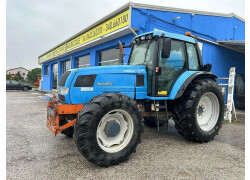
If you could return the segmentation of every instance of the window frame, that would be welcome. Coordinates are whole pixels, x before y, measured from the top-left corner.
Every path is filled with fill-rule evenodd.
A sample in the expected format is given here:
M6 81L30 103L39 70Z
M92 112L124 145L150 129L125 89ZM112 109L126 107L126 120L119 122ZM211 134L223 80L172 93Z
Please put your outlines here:
M90 67L90 61L91 61L89 52L88 54L80 55L80 56L75 57L75 66L76 68L86 68L86 67ZM81 57L89 56L89 64L87 64L80 67L79 65L79 58L81 58ZM88 65L88 66L85 65ZM78 62L78 63L77 62ZM78 65L77 65L78 64Z
M201 62L199 53L197 48L198 44L197 43L193 43L187 42L185 44L186 48L187 60L187 70L194 71L200 71L201 69ZM197 57L198 67L198 69L190 69L189 64L188 52L187 48L187 44L193 45L194 46Z
M115 46L111 46L113 47L106 48L98 51L98 66L102 66L101 63L100 59L101 61L101 52L112 50L117 50L116 49ZM117 61L117 59L111 59L113 60L103 61L102 60L102 64L104 62L108 62ZM112 64L110 65L111 64L107 65L102 65L105 66L112 66ZM119 52L118 54L118 63L119 61ZM120 50L118 49L117 49L118 52ZM116 64L115 64L113 65L118 65Z
M45 65L43 68L43 75L45 76L49 76L49 65ZM46 68L48 68L47 75L46 72Z
M71 70L71 64L70 61L71 62L70 59L66 59L66 60L61 61L61 74L62 74L67 71L68 70L70 69L67 69L66 66L67 68L67 63L68 61L70 64L70 68ZM65 65L65 70L64 72L64 67Z

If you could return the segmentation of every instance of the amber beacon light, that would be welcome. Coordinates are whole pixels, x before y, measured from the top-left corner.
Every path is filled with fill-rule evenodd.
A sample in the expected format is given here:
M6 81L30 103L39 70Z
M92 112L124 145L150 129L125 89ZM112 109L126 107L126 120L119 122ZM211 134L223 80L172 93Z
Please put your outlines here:
M191 36L191 32L186 32L185 35L187 36Z

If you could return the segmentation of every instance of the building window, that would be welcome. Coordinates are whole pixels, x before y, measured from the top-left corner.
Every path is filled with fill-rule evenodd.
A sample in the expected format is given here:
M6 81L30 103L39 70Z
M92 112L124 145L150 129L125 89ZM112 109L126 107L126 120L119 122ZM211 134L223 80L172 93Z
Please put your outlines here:
M44 66L44 75L49 75L49 66L47 65L48 66Z
M117 65L119 64L119 49L112 48L114 49L105 50L100 52L99 55L99 66Z
M10 72L9 73L10 75Z
M90 55L87 55L79 57L76 59L76 67L79 68L89 67L90 65Z
M25 73L23 73L23 76L25 76Z
M199 70L199 64L197 52L196 47L195 48L194 44L186 43L188 57L189 69L192 70Z
M71 69L71 61L69 60L65 60L67 61L63 61L62 64L62 73L63 73L68 70Z

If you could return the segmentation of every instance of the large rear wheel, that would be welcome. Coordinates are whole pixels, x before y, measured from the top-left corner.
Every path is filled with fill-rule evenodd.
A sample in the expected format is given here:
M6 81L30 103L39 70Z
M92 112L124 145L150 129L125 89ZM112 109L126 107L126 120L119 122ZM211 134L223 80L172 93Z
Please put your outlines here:
M199 79L201 80L196 80L190 84L180 99L176 101L176 104L174 108L175 114L174 121L175 119L175 126L178 131L178 133L187 139L192 141L201 142L208 142L213 139L217 135L219 131L222 126L222 124L224 117L224 101L223 96L217 84L214 80L210 79Z
M102 166L106 166L115 165L128 159L131 153L135 152L136 147L140 141L143 126L142 125L142 118L140 110L137 106L136 102L127 96L120 94L107 93L94 98L86 105L84 107L79 115L79 119L75 124L75 139L78 149L83 156L89 161L95 164Z

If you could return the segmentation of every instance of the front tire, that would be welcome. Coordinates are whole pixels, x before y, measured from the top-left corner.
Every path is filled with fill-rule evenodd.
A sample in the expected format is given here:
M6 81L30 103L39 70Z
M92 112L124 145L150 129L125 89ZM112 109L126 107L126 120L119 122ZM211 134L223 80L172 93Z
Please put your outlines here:
M184 93L182 97L177 101L174 108L175 116L174 118L175 122L175 126L178 131L178 133L187 139L191 141L200 142L200 143L212 141L219 131L222 126L222 124L224 117L224 99L222 94L217 84L214 80L208 79L199 79L201 80L196 80L189 85L187 89Z
M28 91L28 87L23 87L23 91Z
M136 148L138 144L141 140L141 134L143 130L142 121L141 111L137 106L136 102L127 96L120 94L107 93L96 97L91 100L88 104L86 104L79 115L79 120L75 124L75 139L78 149L83 156L89 161L100 166L106 166L115 165L127 160L131 153L135 152Z

